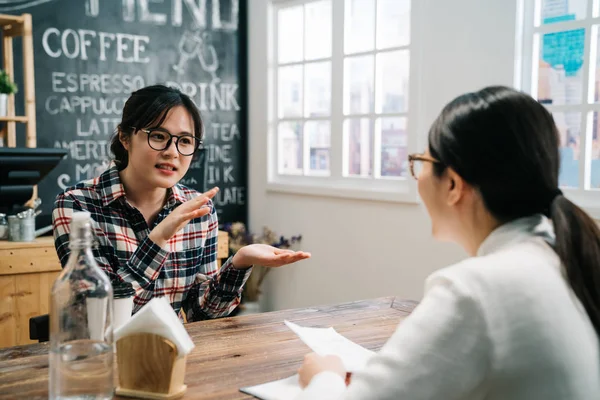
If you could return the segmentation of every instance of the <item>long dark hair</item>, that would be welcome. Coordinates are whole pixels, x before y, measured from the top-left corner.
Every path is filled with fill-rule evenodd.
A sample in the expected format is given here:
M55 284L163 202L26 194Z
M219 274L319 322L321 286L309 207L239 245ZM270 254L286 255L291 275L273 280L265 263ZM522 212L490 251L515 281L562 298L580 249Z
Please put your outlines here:
M114 161L119 170L126 168L128 164L128 154L126 150L119 139L119 133L125 138L129 138L134 133L134 128L139 129L159 126L165 119L169 110L177 106L181 106L185 107L192 117L194 124L194 135L202 140L203 132L203 126L200 114L198 109L189 96L176 89L162 85L154 85L145 87L133 92L125 104L123 110L121 123L117 126L117 131L111 140L110 150L114 155Z
M528 95L510 88L497 86L485 88L477 92L461 95L448 104L434 123L429 133L429 152L441 162L433 167L437 176L442 175L446 167L451 167L466 181L478 189L489 212L502 222L506 222L537 213L543 213L552 219L556 236L555 250L562 262L566 278L587 312L596 331L600 334L600 229L590 216L566 198L558 188L558 178L560 162L559 149L560 142L559 133L552 116L543 106Z

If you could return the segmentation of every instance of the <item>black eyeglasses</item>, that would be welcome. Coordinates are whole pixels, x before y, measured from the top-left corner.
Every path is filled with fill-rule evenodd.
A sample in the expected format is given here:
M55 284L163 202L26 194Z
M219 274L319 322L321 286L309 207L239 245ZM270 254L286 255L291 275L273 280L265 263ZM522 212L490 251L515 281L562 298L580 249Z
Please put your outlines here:
M146 129L138 129L147 134L148 144L153 150L162 151L168 148L175 139L176 150L182 155L187 156L193 155L200 146L202 146L202 141L193 135L187 134L177 136L172 134L163 128L150 128ZM133 130L137 130L134 126Z
M422 168L422 162L430 162L436 164L441 164L441 162L431 157L426 156L423 154L409 154L408 157L409 162L409 166L411 174L415 180L418 180L418 176L420 175Z

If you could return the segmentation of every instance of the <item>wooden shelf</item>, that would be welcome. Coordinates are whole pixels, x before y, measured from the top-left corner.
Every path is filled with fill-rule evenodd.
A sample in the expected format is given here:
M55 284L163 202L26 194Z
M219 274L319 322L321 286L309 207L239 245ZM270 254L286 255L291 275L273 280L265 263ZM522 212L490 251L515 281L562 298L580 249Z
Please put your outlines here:
M7 115L0 118L0 122L7 122L0 133L0 137L5 140L6 147L16 147L17 143L16 136L16 123L25 123L25 147L32 148L37 147L36 127L35 92L32 26L32 19L30 14L15 15L0 14L0 31L2 35L2 55L3 67L9 77L13 80L15 79L14 66L13 39L18 36L22 36L22 56L23 80L24 116L15 116L15 94L9 95L7 101Z
M29 122L29 118L25 116L7 116L3 117L0 117L0 122L21 122L25 123Z
M46 314L49 310L49 298L53 283L61 272L61 268L52 238L44 237L28 243L20 243L0 241L0 347L34 343L29 338L29 317ZM23 84L19 89L24 102L23 115L15 115L15 94L10 94L7 99L6 108L6 116L0 118L0 122L4 122L0 135L5 141L5 147L17 147L16 123L25 123L25 147L37 148L33 43L32 30L32 19L30 13L17 16L0 14L0 26L3 68L11 79L15 80L15 65L13 44L15 37L21 37L22 65L18 66L22 70ZM33 198L37 198L37 186L35 186Z

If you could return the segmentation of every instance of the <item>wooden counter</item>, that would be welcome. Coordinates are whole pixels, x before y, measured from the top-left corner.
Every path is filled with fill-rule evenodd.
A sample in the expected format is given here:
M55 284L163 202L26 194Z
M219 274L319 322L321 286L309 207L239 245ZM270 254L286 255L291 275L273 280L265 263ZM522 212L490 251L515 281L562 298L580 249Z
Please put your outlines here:
M55 249L53 237L42 237L33 242L20 242L0 241L0 348L4 347L32 343L36 342L29 340L29 318L48 313L50 293L53 283L60 272L61 268Z

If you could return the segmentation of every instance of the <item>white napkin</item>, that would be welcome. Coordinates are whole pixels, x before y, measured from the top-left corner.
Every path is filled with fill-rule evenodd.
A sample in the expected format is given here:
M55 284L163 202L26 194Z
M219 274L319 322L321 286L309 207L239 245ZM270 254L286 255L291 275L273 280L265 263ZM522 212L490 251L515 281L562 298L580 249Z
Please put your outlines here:
M115 342L121 338L132 334L141 333L152 333L163 337L175 344L178 350L178 358L187 355L195 346L189 335L165 296L152 299L144 306L123 325L114 331L114 337Z

